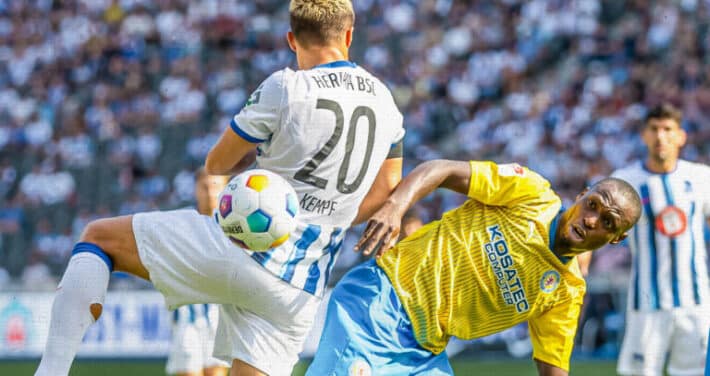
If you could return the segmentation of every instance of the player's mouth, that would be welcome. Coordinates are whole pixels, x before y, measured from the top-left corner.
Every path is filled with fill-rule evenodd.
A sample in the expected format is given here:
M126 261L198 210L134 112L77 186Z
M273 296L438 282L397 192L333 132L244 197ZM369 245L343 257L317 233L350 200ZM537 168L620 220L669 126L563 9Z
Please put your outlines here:
M585 238L585 234L583 229L578 225L574 224L572 224L571 227L572 227L572 231L576 236L579 240L583 240Z

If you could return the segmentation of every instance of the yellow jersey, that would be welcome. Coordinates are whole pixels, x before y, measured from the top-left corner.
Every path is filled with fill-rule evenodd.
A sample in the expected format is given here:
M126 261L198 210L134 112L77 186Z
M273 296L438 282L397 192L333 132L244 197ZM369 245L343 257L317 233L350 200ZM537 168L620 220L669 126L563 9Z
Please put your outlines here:
M377 262L389 277L411 321L416 339L420 345L436 354L441 353L452 335L462 339L473 339L501 331L527 320L535 359L568 370L580 309L585 291L585 284L575 258L564 264L551 250L552 237L562 203L546 180L537 174L516 164L500 165L490 162L471 162L471 178L467 201L459 207L444 214L440 220L427 224L386 252Z

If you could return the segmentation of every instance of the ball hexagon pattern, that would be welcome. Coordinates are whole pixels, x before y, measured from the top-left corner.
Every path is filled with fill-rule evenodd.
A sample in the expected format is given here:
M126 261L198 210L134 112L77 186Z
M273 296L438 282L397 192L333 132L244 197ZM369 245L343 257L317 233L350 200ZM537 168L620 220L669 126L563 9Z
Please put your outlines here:
M227 185L219 197L219 207L215 214L215 218L226 236L237 246L247 250L256 251L266 251L272 248L277 247L288 241L291 233L295 230L299 208L298 196L290 184L283 178L278 175L267 170L257 169L247 171L234 177Z

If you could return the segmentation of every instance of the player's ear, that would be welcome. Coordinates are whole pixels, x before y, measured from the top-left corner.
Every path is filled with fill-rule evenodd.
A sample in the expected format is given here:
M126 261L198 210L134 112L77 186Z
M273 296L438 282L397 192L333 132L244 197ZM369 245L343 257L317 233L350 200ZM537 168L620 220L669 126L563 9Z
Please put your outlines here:
M622 241L627 238L628 234L629 233L625 232L624 233L620 235L611 241L610 240L610 244L617 244L621 242Z
M350 48L352 41L352 37L354 29L352 26L350 29L346 31L345 36L345 44L347 48Z
M287 41L291 50L294 52L298 51L297 50L296 40L295 36L292 31L288 31L287 34Z

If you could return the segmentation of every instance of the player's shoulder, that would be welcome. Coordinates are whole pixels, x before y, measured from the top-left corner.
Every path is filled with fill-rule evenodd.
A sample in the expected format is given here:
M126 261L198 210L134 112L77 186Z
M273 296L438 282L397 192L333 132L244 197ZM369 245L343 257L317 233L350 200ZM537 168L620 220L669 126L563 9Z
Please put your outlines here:
M617 178L625 180L631 183L639 179L644 177L647 173L642 164L641 161L636 161L628 165L617 169L612 172L611 176Z
M296 73L291 69L287 67L276 71L271 74L261 83L260 87L264 88L268 86L270 88L282 89L287 86L288 81L294 79Z
M702 177L706 177L710 176L710 166L702 163L685 160L682 159L678 161L678 169L691 174L695 176L702 175Z

